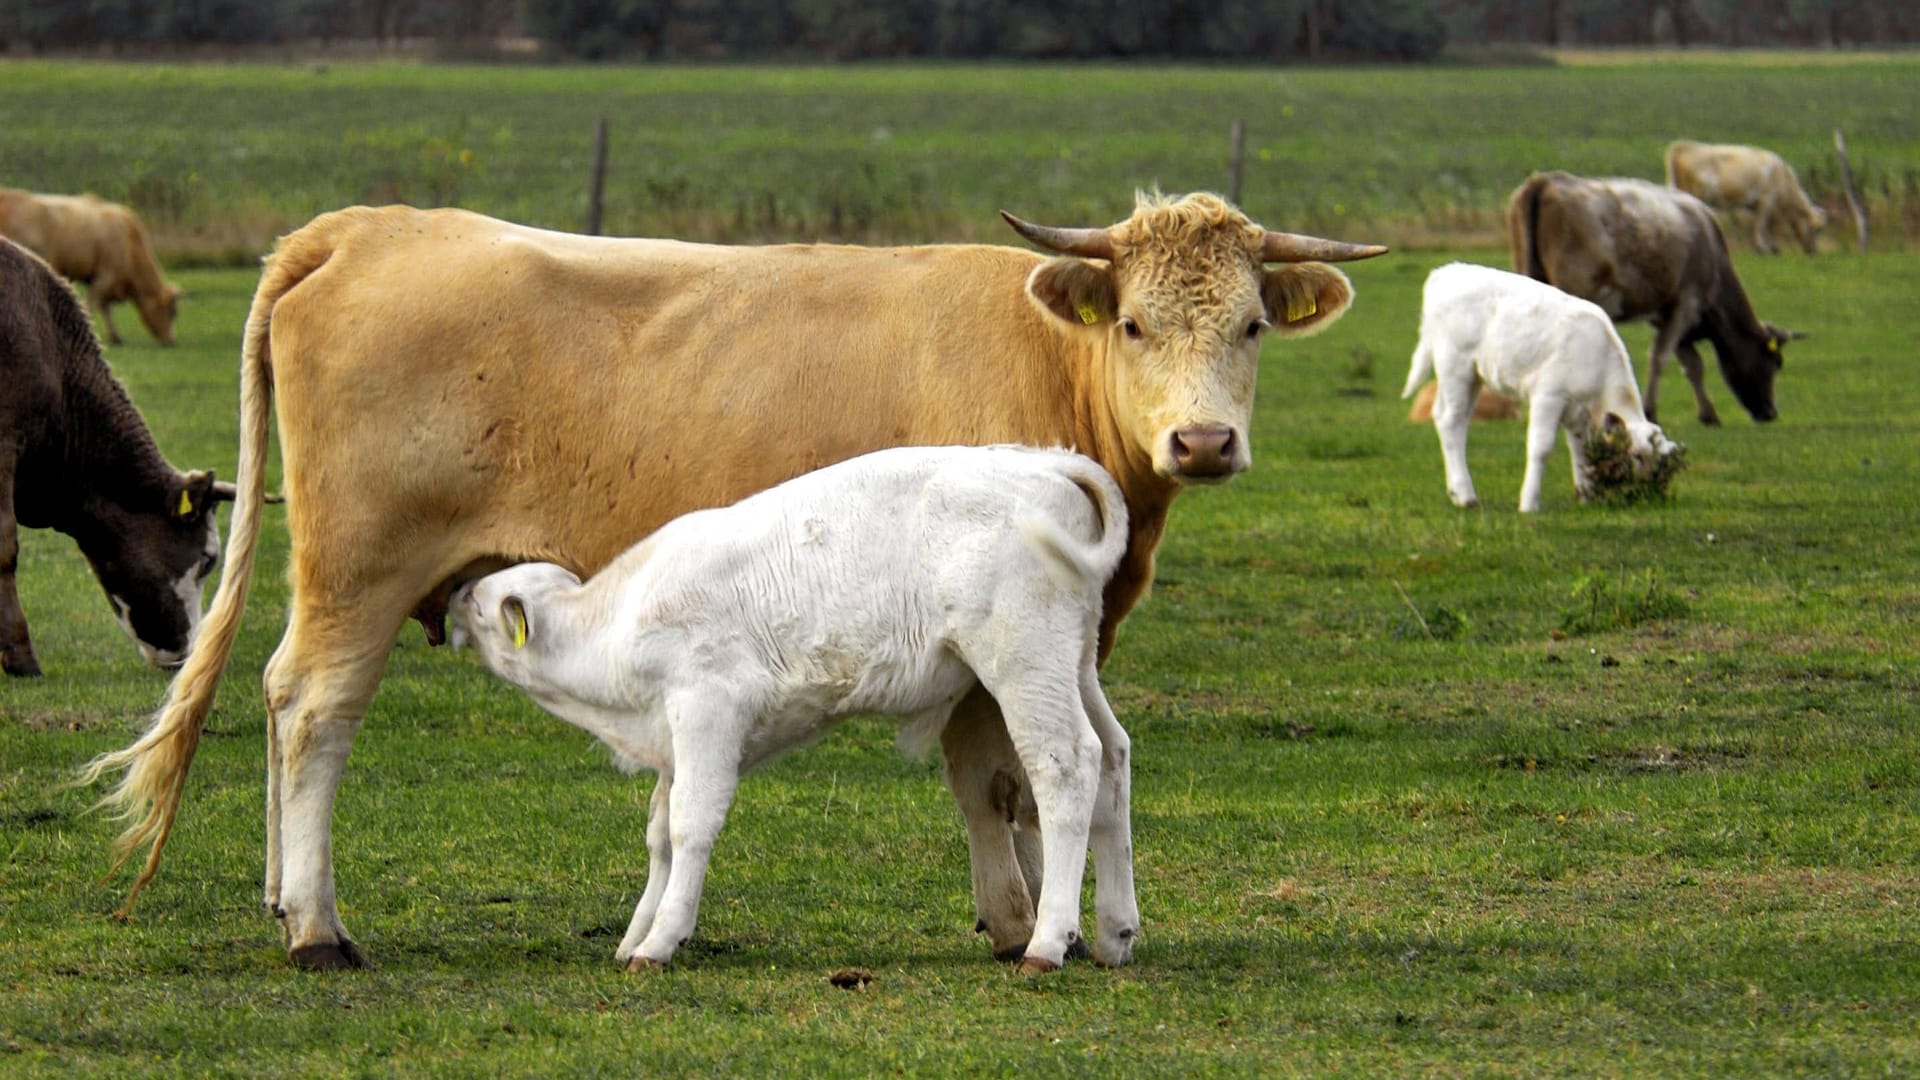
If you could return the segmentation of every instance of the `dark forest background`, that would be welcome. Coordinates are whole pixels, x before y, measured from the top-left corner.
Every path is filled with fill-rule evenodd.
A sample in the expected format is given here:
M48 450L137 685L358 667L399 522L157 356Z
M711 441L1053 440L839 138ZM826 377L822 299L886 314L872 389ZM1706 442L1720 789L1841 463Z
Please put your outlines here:
M0 0L0 54L99 52L111 55L168 54L187 48L249 46L437 50L449 56L532 55L556 59L730 59L854 60L891 58L1130 59L1309 61L1434 59L1445 49L1514 45L1859 47L1920 42L1920 4L1898 0L1021 0L901 0L882 4L845 0L410 0Z

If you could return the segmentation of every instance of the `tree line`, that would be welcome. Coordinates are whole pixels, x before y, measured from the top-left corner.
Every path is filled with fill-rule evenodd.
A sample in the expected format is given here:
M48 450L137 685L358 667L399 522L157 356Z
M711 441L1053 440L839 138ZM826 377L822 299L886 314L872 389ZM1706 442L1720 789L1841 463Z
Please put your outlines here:
M1920 6L1905 0L920 0L304 0L0 0L0 52L163 51L169 46L484 43L532 39L548 57L585 59L699 59L766 58L851 60L886 58L1293 61L1434 59L1447 44L1601 45L1853 46L1920 42Z

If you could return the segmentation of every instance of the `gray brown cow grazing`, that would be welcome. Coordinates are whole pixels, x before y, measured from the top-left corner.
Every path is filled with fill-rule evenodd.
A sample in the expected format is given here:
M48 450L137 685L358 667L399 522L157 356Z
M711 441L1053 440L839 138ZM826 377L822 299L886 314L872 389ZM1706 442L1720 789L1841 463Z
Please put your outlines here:
M143 419L105 363L85 311L69 285L37 257L16 244L0 238L0 665L8 675L40 674L15 586L18 551L17 526L50 528L73 537L91 565L120 622L151 664L174 667L185 657L201 615L201 586L217 562L220 549L214 503L234 496L232 485L217 484L211 472L179 473L162 458Z
M1130 522L1126 552L1105 591L1100 653L1146 587L1171 502L1186 484L1223 482L1249 467L1248 431L1262 339L1315 333L1345 313L1353 294L1346 276L1321 261L1370 257L1386 250L1267 231L1217 196L1142 197L1129 219L1102 229L1009 224L1048 254L995 245L739 247L556 234L454 210L354 208L322 216L279 242L257 288L242 347L240 489L227 564L200 640L147 734L91 768L128 770L109 800L135 818L118 851L151 845L136 891L155 871L244 603L256 539L270 408L277 412L291 539L289 626L266 671L268 761L265 905L281 920L294 963L331 968L363 962L339 918L330 849L334 798L349 751L396 635L411 614L438 633L450 594L462 583L515 562L549 561L585 578L664 522L688 511L726 504L818 467L889 446L1010 443L1071 447L1095 459L1122 486ZM1025 776L993 699L977 689L961 702L941 736L949 783L967 826L977 913L998 955L1017 960L1034 930L1039 853Z
M1655 329L1644 396L1646 416L1655 418L1658 379L1666 359L1677 354L1696 397L1699 420L1713 426L1721 421L1703 386L1703 365L1694 345L1703 339L1712 345L1726 383L1756 421L1770 421L1777 416L1772 385L1783 363L1782 345L1803 335L1759 321L1736 275L1719 224L1706 204L1686 193L1639 179L1587 179L1561 172L1536 173L1513 192L1506 207L1513 269L1599 305L1615 321L1647 319Z

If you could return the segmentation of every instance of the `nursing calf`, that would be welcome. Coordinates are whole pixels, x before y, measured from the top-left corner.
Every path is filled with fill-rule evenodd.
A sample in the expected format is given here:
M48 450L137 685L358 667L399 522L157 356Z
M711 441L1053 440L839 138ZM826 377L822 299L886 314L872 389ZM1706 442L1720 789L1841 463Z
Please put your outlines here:
M1056 970L1079 935L1079 898L1090 833L1096 873L1096 961L1126 964L1139 922L1130 869L1128 740L1101 692L1096 667L1103 592L1128 543L1127 512L1120 487L1094 461L1068 451L999 447L897 448L868 454L799 477L728 507L694 512L673 520L584 582L555 563L525 563L462 585L450 603L454 645L472 642L488 667L557 715L599 736L625 768L649 768L660 774L648 810L648 882L615 957L633 971L665 965L692 932L709 856L742 772L820 735L849 713L876 712L907 717L901 748L924 751L938 739L956 705L978 685L996 700L1037 806L1044 866L1034 930L1021 965L1029 973Z
M1575 489L1583 500L1592 495L1593 481L1584 449L1587 436L1595 428L1625 426L1635 477L1651 475L1659 459L1675 452L1676 446L1644 414L1627 351L1607 314L1597 306L1530 278L1482 266L1457 263L1435 269L1425 282L1420 332L1403 398L1413 395L1431 373L1437 387L1432 415L1443 453L1448 494L1456 505L1470 508L1478 503L1464 453L1474 400L1483 385L1529 404L1527 463L1519 503L1520 512L1540 511L1543 470L1558 431L1563 429L1572 458Z

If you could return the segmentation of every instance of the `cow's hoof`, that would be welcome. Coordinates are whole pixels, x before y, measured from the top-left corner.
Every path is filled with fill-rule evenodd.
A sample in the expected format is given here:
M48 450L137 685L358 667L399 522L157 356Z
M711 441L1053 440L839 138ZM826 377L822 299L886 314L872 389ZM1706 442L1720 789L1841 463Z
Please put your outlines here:
M1717 414L1707 414L1699 416L1699 420L1704 426L1717 427L1721 426L1721 421Z
M652 960L636 953L628 961L624 970L629 973L639 973L663 971L667 970L668 966L667 962Z
M349 940L343 940L337 944L310 945L297 947L291 950L290 955L293 964L299 969L312 971L326 971L359 969L368 967L366 959L356 945Z
M1018 969L1020 974L1030 976L1046 975L1060 970L1061 965L1041 957L1035 956L1030 956L1022 959Z
M0 665L7 675L21 677L38 677L42 675L42 670L36 659L31 654L22 659L8 658L4 665Z

